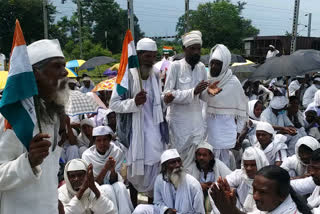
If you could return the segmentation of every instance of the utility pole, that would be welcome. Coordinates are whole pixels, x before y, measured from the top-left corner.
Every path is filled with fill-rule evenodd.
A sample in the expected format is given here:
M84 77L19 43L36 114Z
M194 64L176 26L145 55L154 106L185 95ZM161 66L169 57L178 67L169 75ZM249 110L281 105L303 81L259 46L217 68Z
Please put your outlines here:
M133 4L133 0L127 0L127 6L128 10L127 8L128 14L128 27L130 30L132 34L134 40L134 17Z
M300 0L295 0L294 10L293 21L292 33L291 46L290 53L292 54L296 49L296 40L297 34L298 22L299 12Z
M189 0L185 0L185 32L186 34L189 30Z
M311 37L311 25L312 17L312 13L308 13L308 37Z
M82 43L82 29L81 22L82 18L81 9L81 4L80 0L77 0L78 13L78 17L79 33L79 37L80 53L80 59L83 59L83 55L82 48L83 50Z
M43 14L44 30L44 38L47 39L48 39L48 21L47 6L47 0L43 0Z

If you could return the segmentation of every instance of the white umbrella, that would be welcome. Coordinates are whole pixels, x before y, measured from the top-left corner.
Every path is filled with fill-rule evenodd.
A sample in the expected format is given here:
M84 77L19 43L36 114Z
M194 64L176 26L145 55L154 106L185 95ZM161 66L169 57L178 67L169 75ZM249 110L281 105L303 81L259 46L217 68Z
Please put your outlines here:
M67 115L71 116L80 115L84 114L97 113L99 106L93 98L81 92L76 90L72 90L71 92L70 90L70 95L69 100L65 107L65 111Z

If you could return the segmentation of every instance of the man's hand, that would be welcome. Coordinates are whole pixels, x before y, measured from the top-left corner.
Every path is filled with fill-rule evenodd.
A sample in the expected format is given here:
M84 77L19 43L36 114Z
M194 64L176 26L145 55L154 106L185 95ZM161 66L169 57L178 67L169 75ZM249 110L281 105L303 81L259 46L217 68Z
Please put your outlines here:
M143 90L141 91L135 96L135 100L136 106L137 106L141 105L145 103L147 99L146 95L147 93Z
M105 166L104 166L107 171L111 170L110 171L116 170L115 169L116 162L113 157L109 157L107 162L105 164Z
M165 104L167 104L171 103L174 99L175 98L171 92L169 92L165 94L164 99Z
M208 190L212 184L212 182L209 182L205 183L200 183L202 188L202 191L208 191Z
M208 86L208 92L211 96L215 96L216 95L222 91L223 90L216 85L220 82L218 81L216 82L215 82Z
M208 87L209 83L203 80L195 87L194 91L194 95L195 95L199 94L203 91Z
M44 140L49 138L51 137L47 134L40 133L33 137L32 139L29 148L29 152L28 157L31 167L33 168L41 164L45 158L49 155L49 149L52 143L47 140Z
M95 182L93 174L93 168L92 164L89 164L87 172L87 176L88 186L92 191L95 187L96 189Z
M283 127L281 131L280 129L280 133L287 134L291 135L292 136L297 134L296 129L293 127Z
M170 208L168 208L165 212L164 214L175 214L178 212L174 209Z

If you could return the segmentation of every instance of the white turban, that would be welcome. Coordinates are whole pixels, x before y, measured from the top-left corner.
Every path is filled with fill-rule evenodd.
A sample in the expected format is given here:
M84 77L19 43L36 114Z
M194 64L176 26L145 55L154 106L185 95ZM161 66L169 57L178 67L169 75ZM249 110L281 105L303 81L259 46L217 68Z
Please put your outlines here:
M254 108L256 104L258 101L259 100L252 100L248 102L248 113L249 117L255 120L259 121L260 119L261 118L257 118L254 113Z
M66 172L75 171L83 170L86 171L87 169L87 165L81 160L83 159L73 159L69 161L69 164L66 170L68 171Z
M196 151L199 149L204 148L202 149L206 149L212 152L213 154L213 148L209 143L205 141L206 142L201 142L197 147Z
M270 48L274 48L275 50L275 46L271 45L269 45Z
M27 47L29 58L31 65L33 65L43 60L54 57L62 57L64 58L63 52L62 52L59 41L56 39L51 40L45 39L41 40L40 40L33 43L28 46Z
M95 126L93 120L89 119L90 118L86 118L82 120L81 120L80 124L81 128L83 125L87 125L93 127L94 129Z
M320 106L320 90L317 90L317 91L314 96L314 100L315 106Z
M228 69L231 62L231 54L228 48L222 44L216 44L211 50L210 55L209 64L210 66L210 63L213 59L221 61L223 64L221 72L219 75L220 76L225 73Z
M256 162L257 170L260 170L261 168L269 165L269 162L265 154L262 150L253 147L250 147L246 148L244 152L243 152L241 165L243 169L243 160L255 160Z
M291 82L289 86L289 96L294 96L296 91L300 89L301 86L298 80L295 80Z
M277 110L282 109L288 104L288 99L284 96L274 96L270 102L270 107Z
M149 38L144 38L140 40L139 40L137 44L137 51L157 51L157 46L155 41Z
M112 129L108 126L97 126L99 127L95 127L93 130L92 136L99 136L110 135L108 134L113 135L113 133Z
M258 122L256 127L256 131L264 131L272 135L276 134L275 133L274 129L273 129L272 125L266 122Z
M72 83L77 84L77 81L75 79L69 78L68 83Z
M180 156L176 149L168 149L170 150L166 150L162 153L161 158L161 164L162 164L167 161L172 159L179 158L180 158Z
M316 77L312 80L316 81L320 81L320 77Z
M200 44L202 47L202 33L200 31L196 30L194 31L192 31L187 33L182 36L182 42L184 47L188 47L195 44Z

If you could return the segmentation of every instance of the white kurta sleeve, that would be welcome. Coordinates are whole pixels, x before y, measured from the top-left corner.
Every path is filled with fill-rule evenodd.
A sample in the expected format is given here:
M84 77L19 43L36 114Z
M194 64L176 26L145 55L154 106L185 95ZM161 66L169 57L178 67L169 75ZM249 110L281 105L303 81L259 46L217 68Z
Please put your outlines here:
M75 196L68 202L70 203L64 203L65 202L61 200L62 204L63 202L64 208L65 214L80 214L85 213L85 209L82 204L80 200L78 200L77 196Z
M188 104L192 103L195 96L194 95L194 88L187 89L183 90L178 89L178 84L177 86L178 78L178 73L179 75L178 69L181 69L179 63L175 64L173 64L168 72L168 74L165 85L164 90L165 93L169 92L173 93L174 97L175 97L172 103L179 104Z
M111 109L117 113L131 113L140 111L142 105L138 106L136 104L134 98L130 99L122 100L121 96L117 93L116 87L115 87L112 93L112 95L110 101L110 109Z
M90 209L92 210L94 214L112 214L116 213L115 205L114 205L112 201L102 194L100 194L100 197L98 199L94 198L91 205L92 208Z
M287 158L287 151L283 149L281 150L276 153L276 157L275 161L285 161Z
M157 212L155 213L164 214L167 209L169 209L169 207L165 205L164 199L163 199L160 188L161 188L161 180L159 176L156 179L154 186L154 205Z
M194 182L193 187L193 194L194 199L193 203L193 207L195 214L205 214L204 203L204 197L201 186L199 182Z
M316 187L316 185L313 180L311 176L306 178L300 179L291 180L290 183L292 187L298 194L303 195L311 194L314 190Z
M225 177L227 181L230 186L230 187L234 188L238 188L238 187L241 183L241 178L240 171L238 171L242 169L240 169L233 171L233 172Z
M281 167L288 171L291 170L295 170L297 163L298 162L294 160L296 159L295 155L290 157L289 156L286 160L285 159L281 165Z
M0 158L0 191L8 191L14 189L23 187L23 186L33 182L40 178L41 170L40 166L38 166L34 169L32 169L28 158L28 153L24 151L22 143L18 139L12 130L6 130L3 134L0 140L0 149L1 153Z

